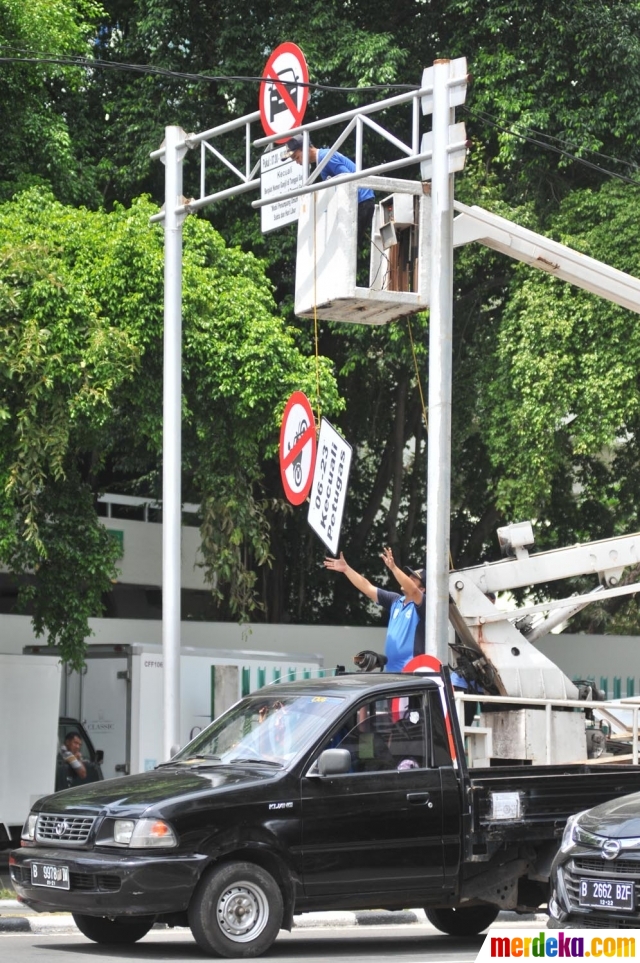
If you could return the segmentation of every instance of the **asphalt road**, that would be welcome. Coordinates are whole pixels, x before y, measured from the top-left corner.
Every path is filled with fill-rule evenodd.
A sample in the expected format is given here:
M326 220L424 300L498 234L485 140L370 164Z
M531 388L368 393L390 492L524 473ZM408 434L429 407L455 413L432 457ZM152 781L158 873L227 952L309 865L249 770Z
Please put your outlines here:
M469 963L475 960L484 936L462 939L445 936L426 923L414 923L382 926L319 926L315 928L300 928L290 933L283 931L269 953L263 959L271 963L356 963ZM0 933L0 959L9 963L89 963L99 961L126 961L147 963L203 961L209 959L198 947L187 929L156 929L135 945L124 947L99 946L74 933ZM502 920L497 926L540 930L545 928L545 922L530 918L506 923Z
M443 936L425 925L412 924L407 926L380 927L332 927L289 934L283 932L268 954L263 959L269 963L326 963L329 959L338 963L358 963L368 961L380 963L466 963L475 959L484 938L478 937L464 940ZM67 934L0 934L0 958L11 963L88 963L98 961L139 961L143 963L166 961L200 961L209 959L198 947L187 930L153 932L136 944L126 947L105 947L91 943L83 937Z

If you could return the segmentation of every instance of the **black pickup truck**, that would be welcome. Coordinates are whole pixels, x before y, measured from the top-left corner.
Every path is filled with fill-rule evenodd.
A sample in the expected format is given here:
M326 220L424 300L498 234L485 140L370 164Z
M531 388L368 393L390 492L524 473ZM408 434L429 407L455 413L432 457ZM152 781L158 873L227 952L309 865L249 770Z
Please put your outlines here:
M148 773L72 788L37 801L24 827L21 848L12 852L9 871L20 900L37 910L71 911L81 932L98 943L131 943L141 938L156 921L189 926L199 946L212 955L251 957L266 952L282 928L291 928L294 914L310 910L425 907L430 921L445 933L471 935L486 929L501 909L529 912L547 903L549 868L570 814L640 788L640 768L622 765L512 766L467 770L448 672L440 674L352 674L269 686L240 701L169 761Z

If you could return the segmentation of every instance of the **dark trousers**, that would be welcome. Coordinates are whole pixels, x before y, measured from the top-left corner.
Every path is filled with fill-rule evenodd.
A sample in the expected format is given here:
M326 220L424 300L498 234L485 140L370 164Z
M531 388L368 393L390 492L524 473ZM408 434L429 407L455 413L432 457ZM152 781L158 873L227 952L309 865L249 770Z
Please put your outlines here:
M375 200L371 198L358 204L357 225L357 285L369 287L369 267L372 218L375 206Z
M365 242L370 240L371 232L372 219L375 206L375 200L371 198L358 203L357 230L357 243L358 251L361 252Z

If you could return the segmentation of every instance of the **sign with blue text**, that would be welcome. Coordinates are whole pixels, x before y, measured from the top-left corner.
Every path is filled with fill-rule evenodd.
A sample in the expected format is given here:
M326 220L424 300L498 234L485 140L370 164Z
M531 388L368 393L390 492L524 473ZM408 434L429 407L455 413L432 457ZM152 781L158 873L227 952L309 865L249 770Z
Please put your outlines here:
M337 555L352 455L352 448L324 417L322 418L317 446L317 454L309 501L308 523L332 554Z

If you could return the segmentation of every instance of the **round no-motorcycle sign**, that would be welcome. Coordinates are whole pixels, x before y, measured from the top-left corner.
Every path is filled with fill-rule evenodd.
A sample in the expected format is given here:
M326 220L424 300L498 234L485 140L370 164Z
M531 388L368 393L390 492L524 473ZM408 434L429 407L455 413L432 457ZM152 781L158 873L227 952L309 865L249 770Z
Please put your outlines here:
M279 448L281 477L286 497L293 505L300 505L308 495L311 485L316 456L316 435L315 422L310 402L302 392L298 391L292 394L287 403L282 419Z

